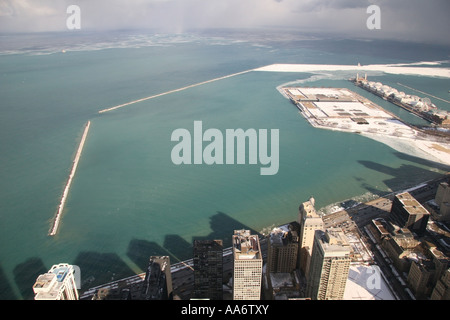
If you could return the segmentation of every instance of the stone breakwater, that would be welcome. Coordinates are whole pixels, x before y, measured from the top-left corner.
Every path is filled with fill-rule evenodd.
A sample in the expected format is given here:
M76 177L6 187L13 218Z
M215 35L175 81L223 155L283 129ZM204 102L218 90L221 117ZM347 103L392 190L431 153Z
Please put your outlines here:
M60 203L51 228L49 232L49 236L54 236L58 230L64 206L68 196L72 181L75 175L79 160L80 160L81 156L87 136L89 131L90 125L90 121L88 121L85 127L81 140L74 159L72 169L69 175L68 180L63 192Z

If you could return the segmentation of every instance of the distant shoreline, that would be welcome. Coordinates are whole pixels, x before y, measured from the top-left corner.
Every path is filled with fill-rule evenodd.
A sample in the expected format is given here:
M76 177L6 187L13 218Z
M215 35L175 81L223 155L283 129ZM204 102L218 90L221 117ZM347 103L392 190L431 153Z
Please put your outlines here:
M403 64L385 64L357 65L332 65L310 64L274 64L254 69L254 71L277 72L305 72L328 71L375 71L393 74L415 75L437 77L450 78L450 68L428 67L409 67L412 65L431 64L435 65L440 63L436 62L435 63L429 62L417 62L419 63Z

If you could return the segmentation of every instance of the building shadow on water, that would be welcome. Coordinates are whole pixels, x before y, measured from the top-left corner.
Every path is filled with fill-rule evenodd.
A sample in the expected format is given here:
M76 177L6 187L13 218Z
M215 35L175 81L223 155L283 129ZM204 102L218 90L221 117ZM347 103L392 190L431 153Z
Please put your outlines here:
M2 267L0 267L0 300L16 300L17 298L7 277Z
M403 164L397 168L371 161L363 160L357 161L367 168L391 176L391 178L386 179L383 181L390 190L395 191L411 187L417 184L430 180L442 177L444 173L450 171L450 166L401 153L396 151L395 155L401 159L413 163L411 164ZM389 191L375 189L370 183L364 182L364 179L359 179L363 187L371 193L382 196L383 195L389 193Z
M215 215L210 217L210 224L212 232L206 236L194 236L190 243L180 236L172 234L166 235L163 245L143 239L132 239L129 243L126 255L144 272L147 268L150 256L166 255L170 257L172 264L193 258L193 240L222 240L225 248L231 246L231 238L234 230L243 229L249 230L254 234L258 234L256 231L234 219L219 210ZM74 261L54 261L51 265L63 262L68 262L81 268L81 287L80 294L90 288L103 285L112 281L118 280L137 274L116 253L102 253L91 251L85 251L78 254ZM51 266L45 266L40 258L32 257L15 267L13 272L15 284L18 288L21 296L17 296L0 266L0 300L30 300L34 298L33 285L39 275L48 272Z
M25 262L19 264L14 268L13 272L14 276L14 280L19 290L21 296L20 299L28 300L33 299L34 295L33 289L33 285L39 275L47 272L48 270L43 263L41 259L36 257L28 258Z
M171 259L171 263L175 263L192 258L192 244L187 241L178 235L166 235L164 242L164 247L167 251Z
M194 237L193 241L196 240L222 240L224 247L231 247L232 240L231 240L234 230L238 230L243 229L250 230L252 234L258 234L258 232L236 220L232 218L225 213L218 211L216 214L210 217L210 224L212 231L209 235L202 237Z
M149 257L154 256L169 255L169 252L161 246L155 242L151 242L146 240L140 239L132 239L129 243L127 251L127 255L141 270L145 270L149 262Z
M448 165L429 160L418 157L412 156L404 153L398 152L393 153L399 158L408 161L416 163L422 165L428 166L444 171L449 171L450 169L450 165Z
M222 240L225 247L231 247L231 238L234 230L241 229L251 230L252 234L257 234L257 232L249 227L232 218L228 215L219 211L216 214L210 217L210 224L212 232L206 236L194 236L190 243L178 235L166 235L164 241L163 246L158 245L157 243L148 241L143 239L134 239L130 241L127 252L127 255L140 269L145 270L148 264L149 257L153 255L167 255L170 257L171 263L175 263L186 260L191 259L193 254L193 244L194 240Z
M90 251L86 251L78 254L73 264L81 268L81 292L88 288L103 284L126 277L133 274L133 272L121 258L116 253L101 253Z

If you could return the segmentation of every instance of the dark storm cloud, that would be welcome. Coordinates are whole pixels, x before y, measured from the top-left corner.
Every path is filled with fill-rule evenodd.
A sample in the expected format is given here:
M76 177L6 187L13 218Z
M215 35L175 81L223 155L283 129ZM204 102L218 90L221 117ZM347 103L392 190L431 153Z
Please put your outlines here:
M401 39L419 41L432 41L450 44L447 33L450 28L448 16L450 12L450 0L444 0L261 0L83 0L0 0L0 32L65 30L67 17L66 8L72 4L80 5L82 17L82 28L86 30L99 30L139 28L161 28L170 32L180 32L193 28L238 28L278 27L297 28L301 31L336 33L349 36ZM367 30L366 23L369 15L366 11L368 6L373 4L379 6L381 11L381 30Z

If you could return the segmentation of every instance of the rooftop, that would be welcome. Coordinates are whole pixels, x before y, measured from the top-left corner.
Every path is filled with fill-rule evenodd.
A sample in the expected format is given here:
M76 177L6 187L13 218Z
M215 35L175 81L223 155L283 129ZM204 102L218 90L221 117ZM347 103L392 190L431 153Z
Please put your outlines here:
M316 211L314 205L315 207L315 200L312 196L308 201L302 203L302 204L300 207L300 211L301 211L307 214L305 215L307 216L303 215L303 218L308 217L316 218L319 217L319 216Z
M429 213L409 192L406 192L398 194L397 193L396 197L403 205L406 210L411 214L416 215L420 214L423 215L429 215Z
M270 273L270 277L271 283L273 288L290 287L295 287L295 285L293 277L290 273Z
M344 300L396 300L395 296L391 292L383 276L380 268L376 265L352 264L350 266L349 275L346 284L344 295Z
M338 256L350 254L351 248L347 238L341 228L329 228L325 230L327 231L317 230L315 236L319 238L321 247L322 247L326 256L328 254L333 256L340 255Z
M389 233L384 226L383 223L377 220L373 219L372 221L374 225L382 235L388 235Z
M348 246L349 244L347 238L341 228L328 228L326 231L325 235L327 239L328 244L331 246Z
M69 273L73 272L73 266L66 264L60 264L56 265L53 265L51 269L47 273L39 275L35 282L33 286L33 290L36 295L36 299L53 299L59 295L59 291L62 286L64 281L66 277Z
M273 229L272 230L269 236L269 239L271 244L277 246L282 246L291 243L298 242L298 235L296 231L292 230L289 229L289 225L285 225L283 226L277 227Z
M262 259L260 247L259 238L257 235L251 235L249 230L236 230L232 238L233 245L234 259L237 260L245 260L258 259Z

